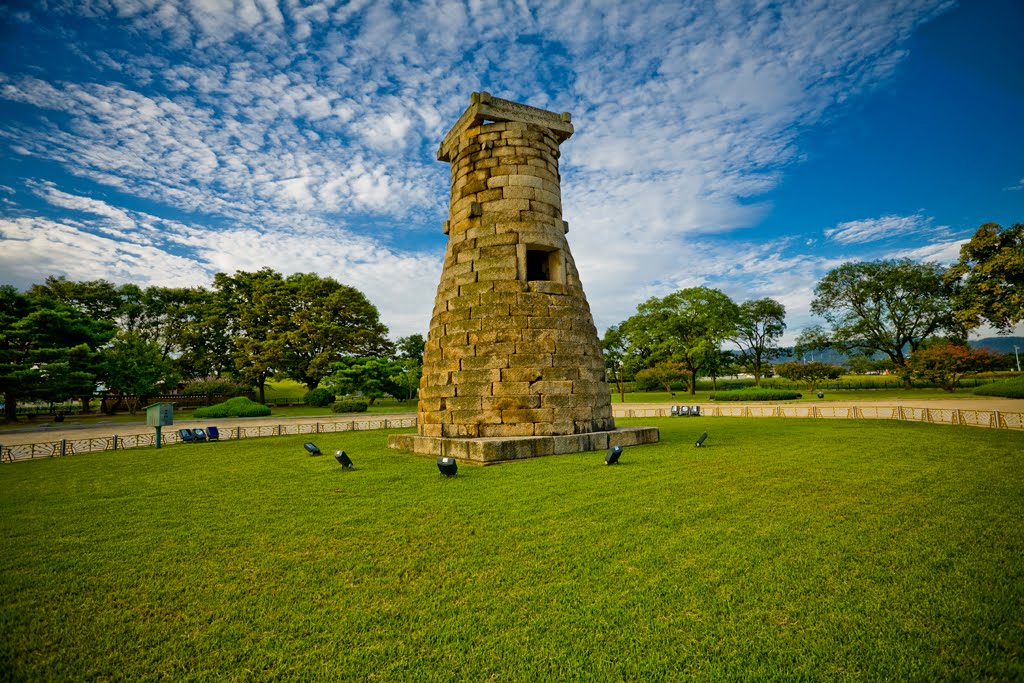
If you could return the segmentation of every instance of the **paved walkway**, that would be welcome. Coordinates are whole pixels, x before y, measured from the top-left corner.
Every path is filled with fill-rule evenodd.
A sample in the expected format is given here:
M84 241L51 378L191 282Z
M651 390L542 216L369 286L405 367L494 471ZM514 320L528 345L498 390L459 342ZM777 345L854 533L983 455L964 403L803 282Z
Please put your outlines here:
M106 422L79 424L74 422L54 423L21 429L0 431L0 444L5 446L58 441L65 439L105 438L116 434L120 437L141 434L152 434L155 428L146 426L143 418L141 422ZM165 428L165 433L183 428L205 427L215 424L221 431L238 426L247 427L321 423L326 424L357 422L407 417L415 413L367 413L356 415L333 415L282 417L239 418L204 420L175 420L174 426Z
M109 422L78 424L74 421L0 432L0 444L7 446L74 439L98 438L152 433L153 429L142 422ZM792 405L806 408L843 406L874 407L890 407L977 410L1024 413L1024 399L1011 399L992 397L972 397L966 398L865 401L820 401L811 403L761 402L748 405ZM256 426L321 423L322 424L409 417L410 412L385 414L371 413L341 416L330 415L287 417L237 418L222 420L183 420L175 422L173 429L201 427L213 424L223 429L235 426ZM623 416L625 411L664 408L673 404L686 405L688 395L680 393L672 403L612 403L615 416ZM730 403L702 404L740 407L747 404Z

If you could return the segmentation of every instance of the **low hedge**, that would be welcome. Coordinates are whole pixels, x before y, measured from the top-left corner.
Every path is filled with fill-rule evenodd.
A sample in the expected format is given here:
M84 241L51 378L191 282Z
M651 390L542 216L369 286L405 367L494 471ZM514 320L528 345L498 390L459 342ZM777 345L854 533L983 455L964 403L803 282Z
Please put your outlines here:
M193 417L202 419L234 417L259 417L271 415L271 409L246 397L236 397L212 406L197 408L193 413Z
M974 389L973 393L977 395L994 396L1010 398L1024 398L1024 376L1007 380L994 382L980 386Z
M331 409L333 413L366 412L369 406L369 402L361 399L342 399L331 404Z
M744 389L716 392L709 397L716 401L758 401L791 400L801 398L802 394L795 391L778 389L761 389L752 388L748 389Z

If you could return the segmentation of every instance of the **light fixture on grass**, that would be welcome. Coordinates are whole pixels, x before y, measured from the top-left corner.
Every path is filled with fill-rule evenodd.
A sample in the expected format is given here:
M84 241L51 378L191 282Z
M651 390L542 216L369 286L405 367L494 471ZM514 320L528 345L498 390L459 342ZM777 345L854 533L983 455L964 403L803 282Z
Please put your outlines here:
M438 457L436 461L440 474L448 477L455 476L457 473L458 467L457 462L454 458L441 456L443 457Z
M708 436L708 432L704 431L703 433L696 442L695 445L697 447L701 447Z
M605 465L610 465L617 464L621 455L623 452L623 446L615 446L610 449L607 454L605 460Z
M310 442L304 444L305 450L312 456L321 455L320 449L314 444Z
M336 450L335 457L339 464L345 469L353 469L353 463L350 457L346 453L346 452L342 450L337 452Z

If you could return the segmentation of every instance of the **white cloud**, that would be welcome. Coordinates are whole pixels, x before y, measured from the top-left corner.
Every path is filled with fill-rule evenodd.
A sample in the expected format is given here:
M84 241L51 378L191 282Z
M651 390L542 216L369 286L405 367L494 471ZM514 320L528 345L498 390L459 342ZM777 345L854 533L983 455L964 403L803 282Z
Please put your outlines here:
M950 4L944 0L867 3L785 1L769 8L731 3L591 2L497 3L480 1L419 3L174 0L77 0L52 11L34 10L40 30L61 13L82 15L93 29L133 34L133 45L82 45L79 54L110 70L78 83L43 73L0 75L0 97L35 109L44 124L0 123L0 138L13 153L59 164L80 182L98 184L94 197L121 196L153 206L146 214L43 184L35 190L47 203L76 215L32 246L63 248L62 238L114 250L114 234L141 257L189 251L187 274L263 267L348 273L370 295L379 286L386 323L425 331L443 247L437 227L447 209L448 169L433 159L438 142L478 89L573 115L578 133L562 147L563 198L571 245L599 326L624 319L642 298L695 282L727 287L725 276L738 278L731 295L773 292L803 311L821 261L796 254L793 245L720 247L708 237L755 224L768 208L756 199L773 188L799 153L796 142L807 127L826 121L839 103L885 82L903 56L903 43L914 28ZM863 244L891 218L919 231L931 226L920 214L845 223L826 233L835 244ZM433 252L391 247L402 234L415 233ZM12 232L19 219L5 222L4 252L28 244ZM87 260L91 277L122 273L98 257ZM39 259L36 281L66 261ZM164 214L193 216L187 223L160 217ZM162 265L150 276L173 279Z
M943 230L949 229L944 226L936 229L932 224L932 219L924 216L920 212L909 216L888 215L877 218L863 219L841 223L832 228L824 230L824 235L832 241L842 244L861 244L892 238L905 239L938 229Z

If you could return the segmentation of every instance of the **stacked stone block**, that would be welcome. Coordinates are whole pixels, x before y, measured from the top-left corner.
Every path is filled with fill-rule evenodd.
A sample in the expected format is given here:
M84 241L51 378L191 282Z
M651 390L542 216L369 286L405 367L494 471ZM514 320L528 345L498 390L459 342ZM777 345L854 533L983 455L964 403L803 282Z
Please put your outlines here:
M450 213L444 227L449 240L426 345L418 411L420 437L518 437L581 434L614 429L604 363L597 333L565 235L569 228L562 218L558 163L560 143L573 134L569 117L474 92L471 105L443 142L437 157L451 164Z

